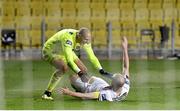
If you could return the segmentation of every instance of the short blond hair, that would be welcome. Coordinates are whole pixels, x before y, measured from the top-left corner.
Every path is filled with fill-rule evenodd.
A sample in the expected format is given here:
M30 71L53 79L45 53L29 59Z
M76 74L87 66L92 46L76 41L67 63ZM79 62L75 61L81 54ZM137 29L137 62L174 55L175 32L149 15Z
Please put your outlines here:
M79 29L79 35L83 37L85 37L89 32L90 34L90 30L88 28L84 27L83 27Z
M121 88L124 84L125 83L125 79L123 75L119 73L117 73L113 75L112 85L113 89L117 89Z

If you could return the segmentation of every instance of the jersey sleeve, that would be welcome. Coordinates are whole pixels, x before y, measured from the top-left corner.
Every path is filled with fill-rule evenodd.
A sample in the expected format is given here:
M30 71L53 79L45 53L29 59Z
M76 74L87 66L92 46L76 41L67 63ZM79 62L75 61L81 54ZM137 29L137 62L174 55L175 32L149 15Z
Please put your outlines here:
M66 59L68 63L68 64L72 70L76 73L78 73L80 70L76 64L74 62L73 55L74 51L73 53L72 48L73 50L72 45L72 40L68 39L65 39L63 43L64 47L64 51Z
M93 97L98 99L100 94L100 92L91 92L93 93Z
M85 44L83 45L83 49L84 49L90 61L96 69L102 69L102 67L99 61L95 55L92 49L91 44L90 42L89 44Z

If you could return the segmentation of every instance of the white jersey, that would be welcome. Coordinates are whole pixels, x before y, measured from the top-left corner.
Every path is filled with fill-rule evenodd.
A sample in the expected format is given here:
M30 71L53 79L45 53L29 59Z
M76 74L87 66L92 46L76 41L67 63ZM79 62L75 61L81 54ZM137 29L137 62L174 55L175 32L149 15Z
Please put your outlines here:
M99 97L99 101L106 101L104 100L111 101L120 101L125 99L125 98L128 94L130 87L130 82L128 78L126 76L125 79L125 83L122 88L120 95L116 95L118 94L111 89L104 89L105 87L110 86L106 81L98 77L95 77L93 76L94 81L90 84L82 82L80 78L75 81L76 85L77 85L79 86L79 90L80 88L82 93L83 92L87 93L99 91L100 92Z
M111 89L109 89L105 90L107 89L100 90L99 101L106 101L104 100L111 101L121 101L125 99L125 98L128 94L130 87L130 82L128 78L126 76L125 79L125 83L122 88L120 95L116 95L118 94Z
M94 80L93 83L89 84L87 87L85 92L88 92L86 93L91 92L99 91L108 86L110 85L105 81L102 79L98 77L94 77L93 75Z

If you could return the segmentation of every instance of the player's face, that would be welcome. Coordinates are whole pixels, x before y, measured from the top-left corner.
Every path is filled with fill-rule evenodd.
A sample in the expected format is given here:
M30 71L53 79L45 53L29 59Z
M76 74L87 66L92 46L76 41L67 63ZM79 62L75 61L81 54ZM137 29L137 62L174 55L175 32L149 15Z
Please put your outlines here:
M91 42L91 35L92 34L89 33L85 34L82 38L81 44L82 43L83 44L87 44Z

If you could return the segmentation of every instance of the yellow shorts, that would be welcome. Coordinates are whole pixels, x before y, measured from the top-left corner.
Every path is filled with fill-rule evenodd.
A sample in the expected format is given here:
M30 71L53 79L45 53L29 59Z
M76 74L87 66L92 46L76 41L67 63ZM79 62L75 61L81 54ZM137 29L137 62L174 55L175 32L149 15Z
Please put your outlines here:
M47 48L43 48L42 53L43 59L51 63L55 60L63 60L64 63L68 63L67 62L65 55L65 54L52 53L54 52L52 50ZM77 60L78 58L76 54L74 52L73 54L72 57L73 55L73 60Z

